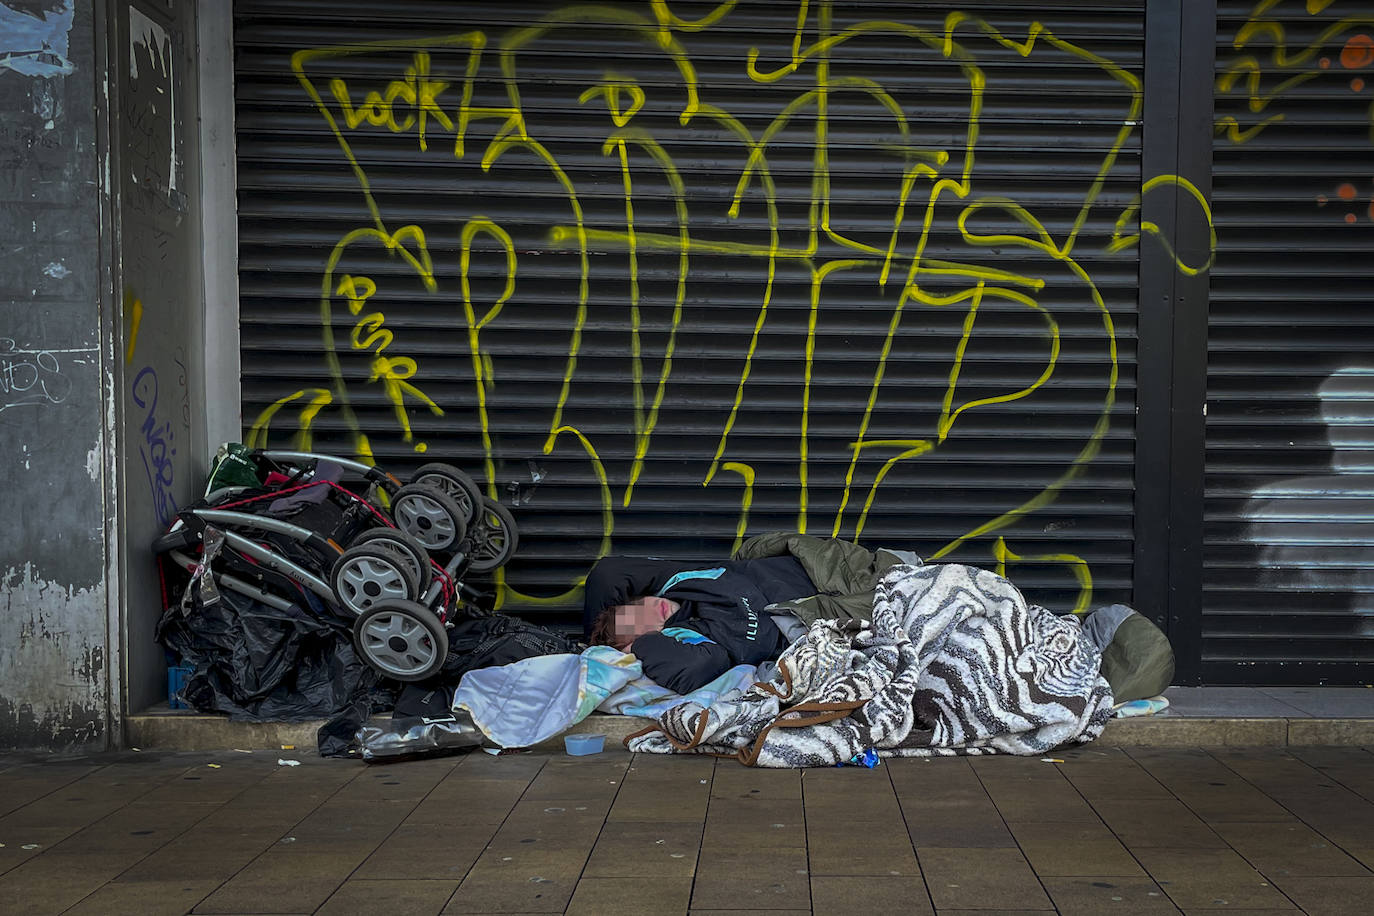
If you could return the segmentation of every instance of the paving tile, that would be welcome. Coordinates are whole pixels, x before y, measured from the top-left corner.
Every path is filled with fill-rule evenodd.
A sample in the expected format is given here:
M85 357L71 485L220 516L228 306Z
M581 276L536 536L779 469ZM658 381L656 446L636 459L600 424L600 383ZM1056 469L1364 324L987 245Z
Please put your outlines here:
M872 769L860 767L828 768L817 768L802 771L802 782L803 796L808 804L825 804L831 801L837 801L861 799L865 801L895 801L895 792L886 764Z
M136 800L133 804L158 805L220 805L229 801L244 791L263 782L273 771L263 762L245 762L236 765L198 766L158 786Z
M458 767L467 779L499 779L522 780L527 783L533 780L548 762L553 759L549 754L525 753L508 754L497 756L484 753L474 753L462 757Z
M0 774L0 817L46 796L99 770L104 765L82 761L73 763L59 762L28 763L9 768Z
M1013 909L1050 910L1054 908L1021 852L1016 849L984 848L921 848L917 855L937 911L964 909Z
M1069 782L1056 775L1054 779L1014 780L984 779L985 789L1004 820L1011 824L1018 822L1055 822L1067 824L1094 824L1101 821L1090 805Z
M734 849L754 847L804 847L806 841L805 816L800 799L763 799L748 797L738 800L713 798L707 814L702 844L704 849Z
M1013 823L1010 828L1018 844L1037 876L1144 876L1144 871L1136 860L1106 827L1099 822L1095 824L1076 824L1033 822Z
M1226 844L1210 827L1179 801L1170 799L1121 799L1097 801L1093 808L1123 845L1133 851L1149 847L1196 848L1222 847Z
M365 856L365 852L344 855L336 851L322 852L289 850L275 846L233 876L197 906L195 913L232 914L257 913L310 913L320 907L348 877Z
M469 778L464 775L464 768L459 767L435 787L415 808L409 818L411 822L438 825L499 825L521 799L529 785L525 779L505 779Z
M485 849L497 830L495 826L468 826L445 828L438 834L434 825L405 823L401 825L371 853L354 874L354 878L371 880L388 879L447 879L456 882L461 880Z
M918 849L929 847L1015 847L1015 842L1002 817L985 793L980 789L975 792L953 792L946 794L935 794L925 799L903 797L901 803L910 839Z
M710 796L709 778L704 781L692 772L676 779L648 779L632 776L627 777L615 799L608 816L608 820L639 820L643 821L697 819L705 817Z
M1042 882L1061 916L1102 916L1106 914L1119 914L1123 916L1163 916L1180 913L1167 895L1148 877L1083 876L1079 877L1044 877Z
M917 847L1014 847L1015 843L1002 817L965 757L953 758L899 758L884 762L896 791L913 844Z
M604 800L608 803L617 793L632 759L630 755L622 755L612 758L598 755L585 757L552 757L530 783L521 800L565 799Z
M900 826L904 819L903 811L895 796L884 797L861 795L855 798L826 797L816 800L807 799L805 803L805 815L809 821L852 821L896 824Z
M1231 849L1140 848L1132 850L1148 873L1177 906L1186 912L1192 909L1219 908L1285 908L1289 902L1268 880Z
M94 892L112 876L108 873L91 876L72 876L69 865L67 869L50 869L38 871L18 869L6 875L0 887L0 900L6 901L3 911L7 916L34 916L60 913Z
M390 801L407 801L414 805L429 794L454 771L455 767L450 765L442 769L428 768L413 770L408 768L411 763L425 764L430 761L412 761L405 763L387 766L369 766L355 778L343 786L332 801L346 802L358 805L370 805Z
M811 881L812 912L817 916L825 916L861 913L883 914L888 913L917 914L934 914L924 882L918 877L839 877L817 876L813 874Z
M786 800L801 800L801 771L747 767L733 760L717 760L711 785L711 798L759 801Z
M1274 879L1278 888L1309 916L1368 916L1374 903L1374 877L1285 877Z
M594 831L569 831L555 826L550 829L508 831L504 828L496 834L479 856L473 867L499 862L553 872L582 871L597 838Z
M1059 771L1059 765L1048 761L1059 759L1068 759L1056 754L1033 757L994 754L968 757L970 767L985 785L990 781L1044 780L1050 782L1059 782L1064 778Z
M1208 753L1220 764L1260 788L1266 789L1283 786L1299 790L1305 784L1316 784L1325 780L1325 775L1293 752L1300 749L1259 747L1255 748L1219 748L1209 749Z
M664 778L668 779L687 778L706 779L709 783L716 767L716 758L706 755L694 755L686 754L674 755L640 754L634 756L626 773L626 779L631 780L639 778L654 779Z
M1089 803L1118 798L1170 798L1173 794L1120 748L1114 748L1107 751L1083 749L1058 753L1066 762L1058 767L1059 771Z
M64 784L61 788L0 818L0 842L19 849L0 856L0 870L8 871L32 857L21 854L24 845L36 845L41 849L47 849L151 791L166 781L177 778L189 768L187 764L159 762L145 765L113 764L102 767L82 778Z
M1252 865L1272 881L1284 876L1371 876L1370 871L1305 824L1295 819L1289 822L1232 823L1213 825L1216 832Z
M866 789L859 789L850 795L829 787L822 791L804 790L804 802L807 812L821 817L857 820L879 817L901 817L901 807L896 795L888 783L885 791Z
M460 883L455 880L431 879L355 880L346 881L316 912L316 916L353 916L357 914L384 913L388 916L433 916L441 911Z
M1284 796L1282 800L1285 807L1291 814L1306 823L1329 840L1346 849L1374 847L1374 804L1341 787L1320 790L1323 794L1305 793Z
M180 916L191 911L197 903L214 890L218 882L163 879L151 881L120 881L104 884L71 908L64 911L64 916Z
M262 852L276 845L289 835L299 813L290 809L256 812L247 816L236 800L208 814L170 843L154 851L121 875L121 880L150 881L173 875L191 880L226 880Z
M528 861L503 861L499 858L483 856L473 868L454 893L442 912L474 914L499 913L563 913L578 881L581 864L553 869Z
M587 877L645 878L690 876L695 874L703 827L700 820L648 823L629 821L622 822L610 821L602 828L583 873Z
M0 900L17 901L16 906L25 907L33 900L44 900L60 909L74 904L146 856L174 840L189 824L207 813L203 807L171 809L125 806L111 813L96 823L80 830L0 876Z
M723 916L727 914L731 916L812 916L812 909L741 909L736 908L715 910L694 908L689 911L689 916Z
M813 876L876 876L885 878L899 876L919 878L921 874L915 853L904 825L900 822L884 824L850 821L808 821L807 834L810 869Z
M641 878L585 877L578 883L566 912L570 916L679 916L686 911L692 891L691 877L672 877L662 876L652 880Z
M885 758L883 766L899 797L909 795L933 795L948 789L981 789L981 784L968 761L973 758L963 757L937 757L933 758Z
M1253 785L1228 769L1220 769L1200 775L1179 776L1168 773L1154 775L1184 804L1206 823L1221 823L1231 821L1285 821L1291 819L1292 813Z
M1374 754L1363 748L1339 747L1290 747L1288 753L1317 770L1326 780L1334 782L1356 793L1367 800L1374 801Z
M810 909L809 877L806 850L802 848L778 848L754 851L743 856L737 850L712 852L704 848L700 857L691 900L691 909L728 909L737 910L760 909Z

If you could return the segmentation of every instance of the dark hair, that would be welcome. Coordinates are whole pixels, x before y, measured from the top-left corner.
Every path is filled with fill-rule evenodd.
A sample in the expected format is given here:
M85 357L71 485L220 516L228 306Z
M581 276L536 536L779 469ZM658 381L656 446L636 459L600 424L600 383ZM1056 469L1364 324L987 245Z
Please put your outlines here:
M590 630L588 645L612 645L615 638L615 614L617 609L614 605L604 609L596 616Z

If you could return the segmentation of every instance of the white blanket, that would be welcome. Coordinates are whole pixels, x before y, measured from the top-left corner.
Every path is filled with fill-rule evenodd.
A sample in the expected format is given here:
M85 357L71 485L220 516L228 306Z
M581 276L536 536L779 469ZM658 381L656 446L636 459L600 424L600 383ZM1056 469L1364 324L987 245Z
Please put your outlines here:
M877 586L872 623L819 621L781 656L776 677L726 694L713 704L683 703L660 715L655 726L626 740L633 751L735 754L747 764L774 767L829 766L846 762L870 747L885 755L929 755L963 753L1041 754L1061 745L1090 741L1099 734L1113 711L1110 687L1099 674L1100 654L1076 621L1030 605L1009 581L986 570L953 564L893 567Z

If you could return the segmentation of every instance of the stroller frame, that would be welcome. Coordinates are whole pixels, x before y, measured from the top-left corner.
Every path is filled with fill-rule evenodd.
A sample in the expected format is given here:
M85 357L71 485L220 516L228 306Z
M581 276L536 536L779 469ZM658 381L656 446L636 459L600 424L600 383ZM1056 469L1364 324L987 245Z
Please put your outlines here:
M295 451L256 451L250 454L274 464L301 464L291 483L314 471L314 465L325 460L362 477L408 511L407 519L420 525L419 534L449 546L449 559L441 566L429 555L430 545L399 526L371 500L325 479L251 496L245 502L280 498L314 486L329 486L369 509L381 524L363 529L347 549L319 531L279 518L234 509L239 503L216 505L255 488L227 486L207 494L202 505L187 507L169 530L154 541L153 549L193 575L209 575L215 583L282 611L297 603L213 565L214 556L197 558L185 550L213 531L229 549L252 565L279 576L323 601L342 621L351 619L355 645L361 658L387 676L400 681L422 681L441 669L448 650L447 629L460 609L468 607L461 596L480 597L482 593L461 582L461 575L473 569L473 548L488 545L483 517L470 532L463 516L464 503L489 510L471 479L451 465L424 465L408 485L380 468L328 455ZM272 534L304 546L330 568L328 579L246 534L255 531ZM510 549L497 557L501 564L510 557L517 537L512 517L500 506L497 542ZM451 495L456 491L468 496L466 501Z

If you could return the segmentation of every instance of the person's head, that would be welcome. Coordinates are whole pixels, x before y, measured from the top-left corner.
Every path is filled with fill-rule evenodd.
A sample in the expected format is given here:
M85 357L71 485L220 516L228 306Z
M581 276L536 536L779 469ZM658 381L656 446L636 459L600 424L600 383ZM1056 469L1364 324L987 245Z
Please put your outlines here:
M665 621L680 609L681 605L669 599L655 596L644 596L627 603L608 607L598 615L592 629L590 643L594 645L610 645L625 652L637 637L661 629Z

